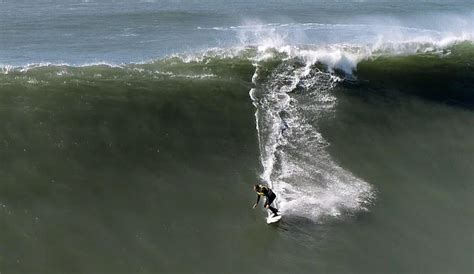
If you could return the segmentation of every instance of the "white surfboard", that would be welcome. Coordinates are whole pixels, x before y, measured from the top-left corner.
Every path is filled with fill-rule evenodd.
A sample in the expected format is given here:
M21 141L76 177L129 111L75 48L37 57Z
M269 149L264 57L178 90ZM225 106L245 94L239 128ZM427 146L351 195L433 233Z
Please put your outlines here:
M267 223L268 224L275 223L279 221L282 217L281 215L276 215L278 216L273 217L273 213L269 212L268 215L267 219L266 217Z

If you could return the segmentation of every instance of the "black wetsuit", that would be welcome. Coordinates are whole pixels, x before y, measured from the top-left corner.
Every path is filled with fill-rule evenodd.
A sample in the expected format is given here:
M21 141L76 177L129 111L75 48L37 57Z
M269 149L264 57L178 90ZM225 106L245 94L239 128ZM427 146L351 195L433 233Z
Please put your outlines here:
M275 200L276 196L276 194L269 188L264 186L260 186L260 191L257 191L257 204L259 203L260 197L260 196L264 196L266 197L266 201L265 202L264 207L267 207L268 205L268 209L272 211L276 216L278 211L278 210L270 205Z

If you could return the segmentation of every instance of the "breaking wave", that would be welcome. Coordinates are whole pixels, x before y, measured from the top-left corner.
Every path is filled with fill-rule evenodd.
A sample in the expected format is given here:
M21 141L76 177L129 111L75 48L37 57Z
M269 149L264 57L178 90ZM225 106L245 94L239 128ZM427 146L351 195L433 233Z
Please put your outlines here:
M285 214L301 216L317 221L322 216L338 216L348 211L353 212L367 209L375 198L373 186L345 169L332 159L326 148L330 145L318 130L318 122L323 114L334 111L337 100L332 90L341 83L350 82L354 84L397 89L423 95L426 90L436 90L437 96L465 102L474 102L472 93L474 80L474 47L469 37L434 41L405 41L401 43L385 42L370 46L338 45L283 45L275 41L258 45L249 45L228 49L212 49L201 54L172 56L164 59L128 64L112 64L102 63L81 65L59 64L33 64L19 67L3 66L0 72L0 91L23 92L41 89L47 94L48 90L61 91L64 86L78 85L101 92L116 92L116 88L134 84L158 88L164 85L179 89L181 84L196 81L208 81L211 85L223 81L231 81L248 86L250 97L256 109L255 115L262 169L261 180L271 186L278 194L277 204Z

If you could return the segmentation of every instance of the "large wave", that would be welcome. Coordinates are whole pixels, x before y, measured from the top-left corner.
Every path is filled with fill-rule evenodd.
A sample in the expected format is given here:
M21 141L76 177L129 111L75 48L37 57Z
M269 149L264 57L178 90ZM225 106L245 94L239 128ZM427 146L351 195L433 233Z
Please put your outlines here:
M323 114L334 111L337 100L333 93L334 87L347 81L373 87L397 88L409 91L431 83L438 87L438 92L452 99L473 98L472 91L474 80L474 47L470 40L463 42L453 39L447 41L404 41L400 43L380 43L372 46L350 45L286 45L273 39L270 44L250 45L228 49L213 49L200 54L172 56L168 58L132 64L89 64L78 66L63 64L35 64L19 67L3 66L0 75L0 90L30 90L44 87L59 90L65 85L84 85L92 89L99 89L104 85L127 85L131 83L170 85L178 85L183 81L237 81L249 87L251 99L256 109L256 127L260 148L262 171L261 180L270 185L278 194L277 204L285 214L300 216L318 221L321 216L337 216L347 211L366 210L375 197L373 186L345 169L332 159L327 150L329 144L318 130L318 122Z

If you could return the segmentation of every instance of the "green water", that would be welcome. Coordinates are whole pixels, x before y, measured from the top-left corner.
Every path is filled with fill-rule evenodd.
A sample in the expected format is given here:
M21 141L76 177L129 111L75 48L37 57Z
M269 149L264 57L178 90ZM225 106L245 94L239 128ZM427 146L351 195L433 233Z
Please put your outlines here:
M349 1L263 0L215 1L43 0L0 1L0 274L213 273L405 273L474 274L474 83L474 7L472 1ZM280 223L267 226L263 208L252 209L256 196L251 187L257 182L270 185L277 195L276 204L284 215Z
M259 148L253 106L248 94L251 83L242 79L187 79L120 82L71 78L70 84L35 88L24 84L4 86L0 97L2 126L1 169L2 182L0 194L1 208L0 264L2 273L246 273L250 272L279 273L470 273L472 269L474 213L471 163L474 155L474 120L471 110L401 93L341 86L333 90L338 102L334 109L313 122L330 144L327 149L334 161L374 187L376 198L368 210L344 214L338 217L320 217L314 220L289 214L276 226L265 225L263 211L250 209L255 198L251 188L262 168L259 161Z
M353 246L352 254L358 254L353 258L340 258L348 265L357 265L357 272L373 273L377 272L404 273L468 273L473 270L474 208L472 179L474 174L470 164L474 159L474 148L473 133L474 119L470 110L423 101L418 98L391 93L367 92L342 90L337 113L327 121L323 131L332 145L329 150L334 157L344 166L366 180L372 182L377 190L377 203L369 213L348 226L337 230L346 230L336 238L349 238L346 247ZM352 272L349 268L342 272Z
M174 90L168 89L158 82L147 87L137 84L130 86L115 85L112 92L100 92L107 84L91 91L86 84L59 90L24 90L1 94L1 118L4 122L1 155L4 161L0 170L2 180L0 197L2 202L1 221L2 232L0 264L2 273L126 273L189 270L200 265L196 255L200 246L208 246L207 256L232 255L231 246L221 246L222 240L240 242L238 238L226 239L230 233L237 232L243 237L247 233L238 229L236 217L250 222L256 218L241 210L249 205L247 184L254 179L257 166L257 149L252 105L248 98L248 87L237 82L208 81L190 81L167 82ZM185 259L190 263L185 265L180 262Z

